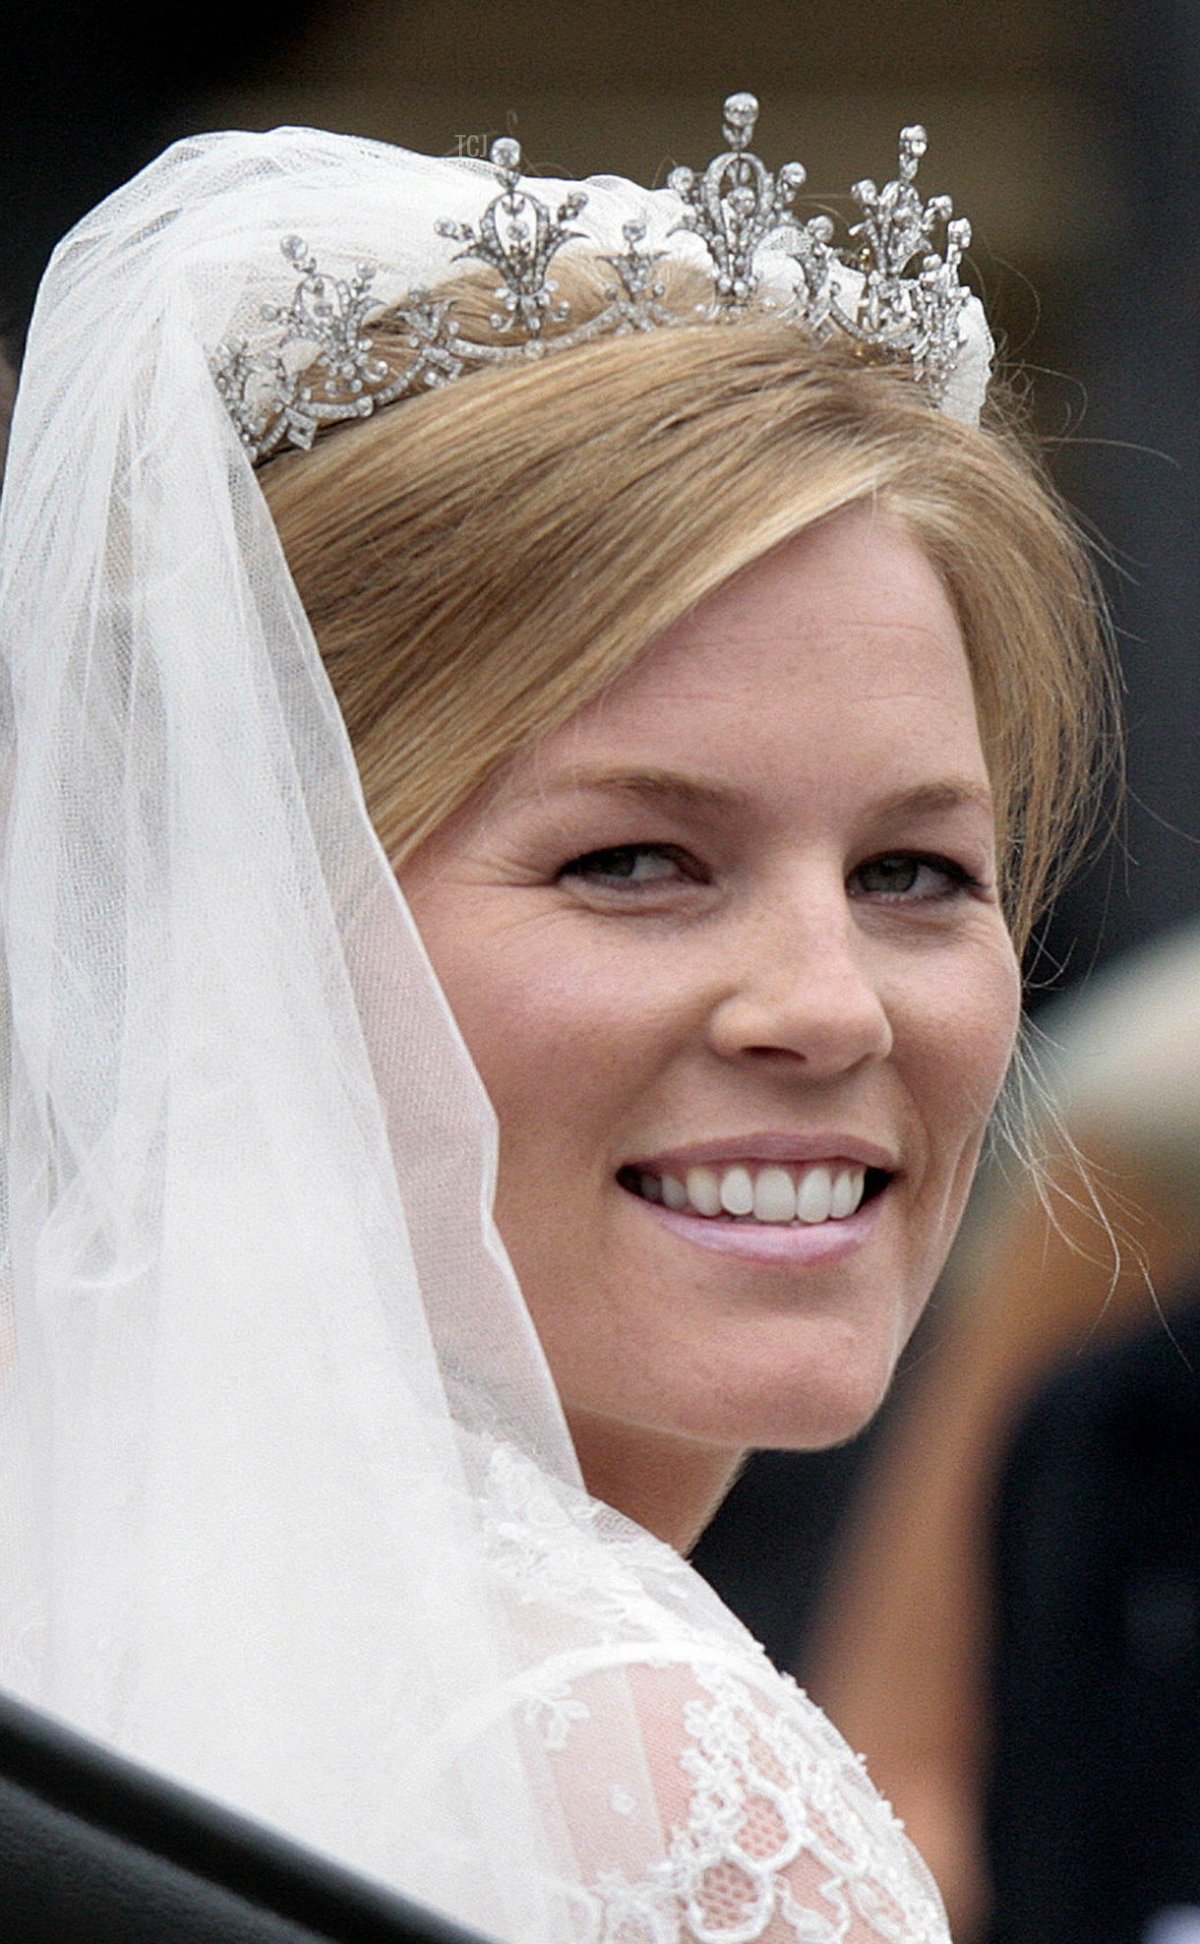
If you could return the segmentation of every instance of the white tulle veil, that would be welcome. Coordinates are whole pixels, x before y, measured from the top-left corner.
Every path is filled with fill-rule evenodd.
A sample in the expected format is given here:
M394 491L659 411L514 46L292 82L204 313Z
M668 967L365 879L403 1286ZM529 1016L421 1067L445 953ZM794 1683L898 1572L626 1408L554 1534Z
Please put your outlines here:
M651 1778L656 1732L629 1690L633 1666L738 1667L766 1695L774 1678L733 1620L673 1554L586 1499L553 1385L490 1216L496 1141L492 1114L367 817L351 748L254 474L212 383L208 353L279 290L279 238L298 231L331 269L373 259L383 299L424 280L446 259L431 217L476 219L493 180L478 164L434 161L351 139L290 130L183 142L85 220L57 251L38 302L17 409L3 509L3 946L6 960L4 1246L0 1315L0 1684L138 1757L496 1935L534 1944L652 1932L616 1926L617 1885L665 1883L669 1845ZM644 216L652 245L677 214L671 200L603 181L590 186L596 227Z

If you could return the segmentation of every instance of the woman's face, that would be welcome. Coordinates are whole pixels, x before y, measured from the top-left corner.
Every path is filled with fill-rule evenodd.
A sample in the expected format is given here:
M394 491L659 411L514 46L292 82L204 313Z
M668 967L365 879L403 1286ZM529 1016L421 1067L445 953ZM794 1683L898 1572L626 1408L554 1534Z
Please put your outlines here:
M570 723L513 761L500 783L439 830L400 873L422 933L500 1119L498 1217L591 1478L663 1451L823 1446L855 1433L874 1411L946 1255L1015 1037L1019 973L997 898L992 805L964 648L950 604L931 566L901 530L856 508L781 546L714 592Z

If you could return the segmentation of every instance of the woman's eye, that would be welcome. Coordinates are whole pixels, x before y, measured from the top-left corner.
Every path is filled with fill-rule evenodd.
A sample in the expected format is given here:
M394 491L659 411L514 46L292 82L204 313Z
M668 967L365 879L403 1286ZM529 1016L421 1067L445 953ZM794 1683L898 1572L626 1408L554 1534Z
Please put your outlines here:
M977 881L964 867L945 857L905 853L897 853L875 858L858 867L852 875L851 884L856 895L902 899L912 902L931 902L951 897L977 887Z
M592 851L575 859L560 871L559 878L576 878L593 885L617 889L639 889L653 887L695 876L695 872L688 869L682 856L669 847L649 845L624 845Z

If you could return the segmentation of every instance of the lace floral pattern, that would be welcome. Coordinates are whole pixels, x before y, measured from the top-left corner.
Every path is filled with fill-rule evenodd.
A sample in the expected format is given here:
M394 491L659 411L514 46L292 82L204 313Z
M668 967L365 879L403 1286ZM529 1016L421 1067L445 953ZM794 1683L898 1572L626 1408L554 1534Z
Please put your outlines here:
M494 1455L490 1476L490 1542L493 1559L546 1640L554 1635L553 1614L572 1616L571 1651L548 1655L521 1676L521 1718L537 1734L574 1822L588 1828L589 1896L573 1903L574 1934L585 1944L949 1944L944 1915L934 1883L892 1812L831 1723L790 1680L775 1673L755 1643L667 1547L583 1497L561 1496L537 1468L507 1448ZM617 1669L640 1723L648 1770L643 1779L597 1774L604 1762L603 1711L613 1697L602 1685ZM623 1837L631 1818L648 1813L662 1833L656 1859L643 1870L630 1867ZM580 1649L579 1619L592 1622L593 1650ZM611 1845L597 1819L597 1804L610 1818Z
M814 1706L782 1680L773 1702L729 1670L689 1669L696 1695L683 1705L676 1758L687 1806L669 1830L666 1860L640 1881L602 1868L595 1877L596 1935L605 1944L895 1944L948 1944L944 1915L933 1882L890 1810L870 1785L862 1767Z
M695 1627L689 1613L693 1576L678 1555L649 1534L582 1495L559 1496L544 1473L511 1446L499 1446L492 1455L488 1478L487 1539L491 1560L524 1602L547 1606L593 1625L602 1643L633 1635L674 1640Z

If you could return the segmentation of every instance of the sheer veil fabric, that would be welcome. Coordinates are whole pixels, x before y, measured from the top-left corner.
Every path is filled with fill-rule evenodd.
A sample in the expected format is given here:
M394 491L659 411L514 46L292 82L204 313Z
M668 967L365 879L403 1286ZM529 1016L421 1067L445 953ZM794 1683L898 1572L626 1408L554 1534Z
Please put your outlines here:
M847 1749L678 1557L585 1495L553 1385L490 1216L496 1137L491 1111L368 820L349 743L255 478L212 384L207 354L286 289L278 241L293 231L333 270L375 260L383 299L433 277L447 259L434 219L474 220L493 190L491 172L306 130L181 143L88 218L58 249L39 299L17 411L3 511L5 1100L4 1279L0 1299L0 1683L98 1737L498 1937L529 1943L945 1938L929 1878ZM678 216L676 199L605 179L590 185L590 215L612 226L640 213L653 243Z

